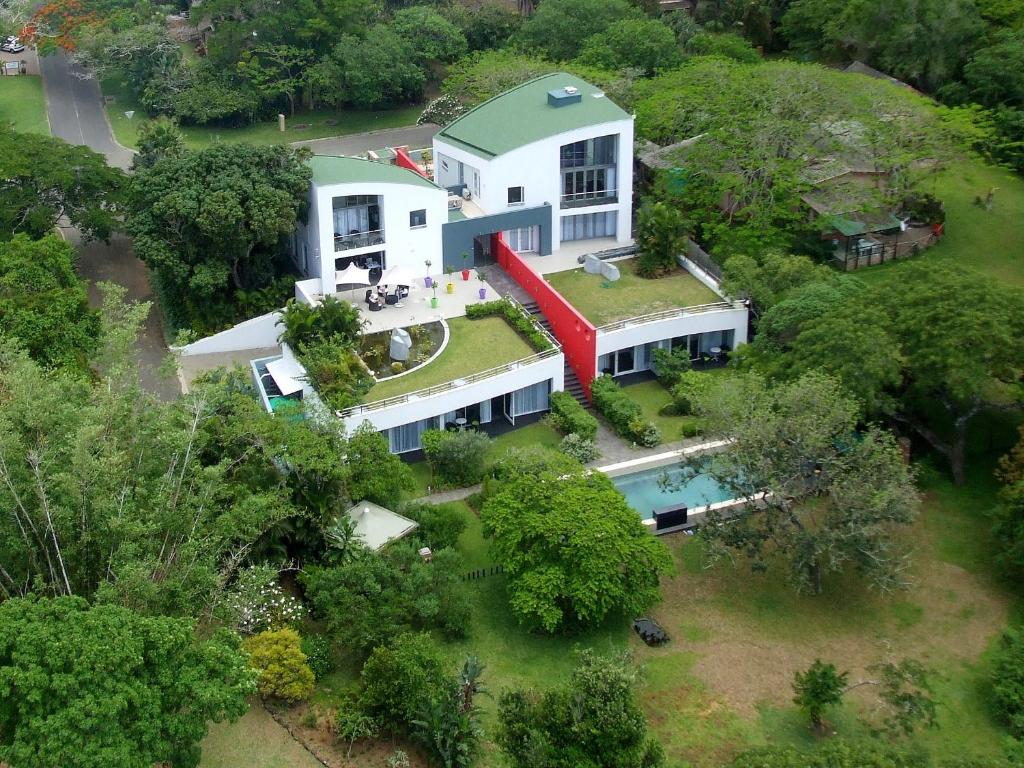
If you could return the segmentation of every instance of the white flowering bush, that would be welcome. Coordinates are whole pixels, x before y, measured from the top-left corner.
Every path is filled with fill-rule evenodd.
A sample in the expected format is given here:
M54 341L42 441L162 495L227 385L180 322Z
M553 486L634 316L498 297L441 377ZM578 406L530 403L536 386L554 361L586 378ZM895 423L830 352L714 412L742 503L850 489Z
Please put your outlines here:
M277 580L277 574L273 569L256 566L242 571L227 601L237 630L246 635L292 626L300 622L306 615L306 609L301 601L283 590Z

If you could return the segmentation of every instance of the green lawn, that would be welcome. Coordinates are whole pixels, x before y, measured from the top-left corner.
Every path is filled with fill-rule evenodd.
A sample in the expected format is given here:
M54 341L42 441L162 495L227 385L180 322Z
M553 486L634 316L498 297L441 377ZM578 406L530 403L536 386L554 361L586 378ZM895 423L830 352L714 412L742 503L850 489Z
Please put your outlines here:
M456 318L449 320L450 340L444 351L434 360L413 373L377 384L365 395L365 402L370 402L407 393L430 386L441 384L530 356L535 352L501 317L486 317L478 319Z
M922 189L931 192L944 202L947 215L946 234L940 243L921 254L916 259L960 264L977 270L1005 283L1024 289L1024 177L987 165L978 160L963 160L952 165L926 182ZM855 272L858 277L873 283L899 279L903 261ZM973 204L975 197L984 198L991 188L996 188L992 211Z
M188 126L181 128L188 147L199 149L219 141L236 143L243 142L265 145L339 136L369 131L414 125L422 110L422 105L389 110L371 111L347 110L316 110L299 113L287 121L289 128L284 132L280 131L276 120L235 128ZM107 113L117 141L126 147L137 148L136 134L139 126L148 116L121 82L107 78L102 84L104 94L114 97L115 101L107 105ZM130 119L126 117L125 112L132 110L136 113ZM296 128L300 124L308 127Z
M695 424L696 418L688 416L669 416L661 415L660 410L673 401L670 392L656 380L629 385L623 389L629 397L641 406L645 420L655 423L661 433L663 441L672 442L682 439L683 426Z
M320 763L316 760L276 722L270 716L258 701L254 701L248 712L236 723L211 724L209 734L202 744L201 768L321 768Z
M665 310L720 301L718 296L683 269L662 278L648 280L638 277L635 272L635 260L614 262L620 271L620 279L610 283L600 275L589 274L580 269L550 274L545 279L589 320L597 326L624 319Z
M10 122L15 130L20 132L50 135L50 129L46 109L42 80L38 75L0 77L0 123Z

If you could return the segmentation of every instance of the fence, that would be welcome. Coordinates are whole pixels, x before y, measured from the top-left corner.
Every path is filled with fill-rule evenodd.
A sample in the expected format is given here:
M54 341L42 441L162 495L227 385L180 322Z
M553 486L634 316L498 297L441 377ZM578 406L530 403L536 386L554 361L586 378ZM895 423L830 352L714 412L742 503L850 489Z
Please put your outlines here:
M502 565L494 565L479 569L474 570L462 575L461 580L466 581L471 581L490 576L503 574L504 570Z
M698 244L691 239L687 240L687 258L707 273L713 277L716 281L721 282L723 276L721 267L713 261L709 254L702 249Z
M598 333L604 333L623 329L627 327L670 319L695 314L744 308L741 302L729 302L723 301L685 307L657 312L616 321L597 327Z
M877 240L873 241L871 247L867 247L851 253L836 253L833 259L836 266L845 271L851 271L864 267L878 265L894 260L913 256L937 242L938 236L933 233L913 239L886 241Z
M521 258L519 254L504 243L500 233L494 233L491 239L492 252L501 266L537 303L540 311L550 323L555 337L561 342L566 361L575 373L588 399L590 398L590 384L596 376L596 328L575 308Z

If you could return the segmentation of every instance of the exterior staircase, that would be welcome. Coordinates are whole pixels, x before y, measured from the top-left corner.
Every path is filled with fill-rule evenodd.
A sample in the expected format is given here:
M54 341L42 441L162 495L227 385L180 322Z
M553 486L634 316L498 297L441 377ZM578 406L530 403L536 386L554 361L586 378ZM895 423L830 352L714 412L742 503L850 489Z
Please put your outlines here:
M591 405L585 394L583 387L576 374L566 361L564 372L564 390L571 395L585 408L590 409ZM523 303L522 307L549 333L554 336L553 330L549 322L540 310L539 306L536 301L531 300Z

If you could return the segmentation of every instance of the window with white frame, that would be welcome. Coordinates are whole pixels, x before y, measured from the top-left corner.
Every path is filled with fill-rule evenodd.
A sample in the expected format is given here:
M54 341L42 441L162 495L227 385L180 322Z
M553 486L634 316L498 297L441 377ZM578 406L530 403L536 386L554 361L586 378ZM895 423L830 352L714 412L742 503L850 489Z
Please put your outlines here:
M526 227L506 231L503 233L505 241L513 250L519 253L530 252L537 252L538 248L539 232L537 227Z
M507 199L509 205L519 205L523 204L525 198L524 195L524 186L515 186L507 188Z
M427 222L426 219L426 209L419 209L410 212L409 216L410 224L410 228L418 228L425 227Z

